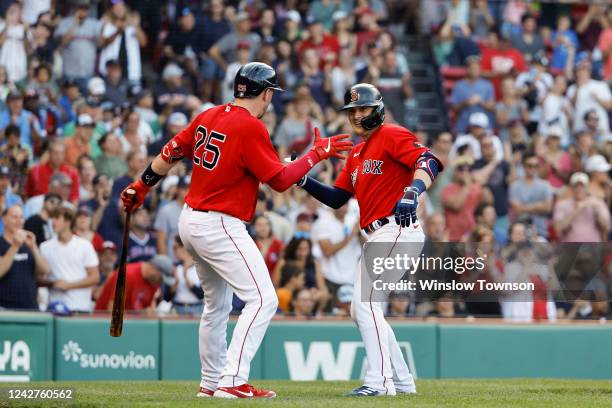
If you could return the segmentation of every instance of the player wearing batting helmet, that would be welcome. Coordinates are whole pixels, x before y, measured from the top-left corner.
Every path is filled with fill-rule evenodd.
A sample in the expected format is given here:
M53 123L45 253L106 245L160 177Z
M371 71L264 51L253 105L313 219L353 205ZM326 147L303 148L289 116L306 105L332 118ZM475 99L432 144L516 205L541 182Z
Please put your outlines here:
M277 311L278 300L263 257L243 224L253 219L260 182L266 183L276 191L284 191L299 180L319 161L333 157L341 157L340 152L351 150L352 144L346 134L323 139L315 128L312 149L302 157L287 165L281 163L261 119L270 105L274 91L281 91L274 68L262 63L252 62L241 67L235 77L234 102L212 108L201 113L186 127L172 138L139 178L122 193L122 199L127 212L140 206L149 190L180 160L187 159L193 163L191 182L179 220L179 236L193 258L203 287L205 305L199 332L199 347L202 370L198 397L241 398L269 398L277 396L273 391L258 389L248 384L250 364L259 346L271 319ZM232 305L232 293L236 294L245 304L234 330L229 349L226 343L227 324ZM134 202L125 192L129 189L137 190Z
M237 72L234 83L234 98L255 98L261 94L266 89L283 91L278 82L277 74L273 68L264 63L254 62L242 66Z
M429 187L442 167L441 162L424 146L420 144L414 134L401 126L384 123L385 111L383 99L377 88L370 84L361 83L353 86L345 92L343 111L347 112L350 123L355 133L364 139L352 149L333 187L321 183L313 178L305 177L298 184L318 200L333 208L341 208L352 196L357 199L360 210L360 226L367 237L366 248L386 248L383 257L393 258L398 254L409 252L408 256L419 257L425 236L416 216L419 195ZM346 394L352 396L377 396L416 392L415 383L405 361L392 329L385 320L383 306L390 292L378 289L365 265L360 264L355 273L351 317L355 320L363 338L368 364L364 384ZM405 272L405 268L374 277L385 282L397 282ZM366 250L362 263L370 258ZM411 245L396 245L403 242L416 243ZM369 243L384 243L377 246Z

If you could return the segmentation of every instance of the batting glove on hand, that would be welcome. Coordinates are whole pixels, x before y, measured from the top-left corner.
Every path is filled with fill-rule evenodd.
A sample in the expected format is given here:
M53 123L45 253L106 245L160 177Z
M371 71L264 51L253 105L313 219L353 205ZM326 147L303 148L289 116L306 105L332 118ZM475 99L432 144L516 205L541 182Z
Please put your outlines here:
M404 196L395 204L394 211L396 224L402 227L408 227L411 223L415 224L417 221L416 209L417 211L419 191L414 187L406 187L404 190Z
M146 196L150 189L141 179L136 180L138 181L132 183L125 188L122 192L120 196L124 206L125 212L130 212L139 207L143 204ZM137 193L135 195L131 195L126 192L131 189Z
M341 159L347 158L339 153L352 150L353 144L350 140L344 140L349 138L351 134L343 134L332 136L328 138L321 138L319 128L314 128L314 144L312 149L316 152L320 160L324 160L333 157Z

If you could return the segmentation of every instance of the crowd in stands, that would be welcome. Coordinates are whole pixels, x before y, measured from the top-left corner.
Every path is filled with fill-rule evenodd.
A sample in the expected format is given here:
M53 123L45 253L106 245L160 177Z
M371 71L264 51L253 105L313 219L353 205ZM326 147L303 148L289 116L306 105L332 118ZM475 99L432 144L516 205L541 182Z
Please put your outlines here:
M418 34L431 43L446 94L449 128L435 135L412 129L446 166L418 208L429 242L482 243L490 255L488 280L508 279L534 248L524 243L610 242L612 132L612 7L596 1L590 4L503 0L363 0L267 1L7 0L0 2L0 236L0 308L49 310L58 313L105 311L110 309L125 216L119 196L169 140L203 110L233 100L233 79L240 65L255 60L273 65L286 92L278 92L263 119L281 159L310 148L315 126L325 135L352 131L347 120L339 110L346 87L362 81L379 87L386 105L386 122L406 125L414 96L407 54L399 48L404 34ZM248 227L266 262L279 298L279 313L306 319L321 315L348 316L354 275L364 241L355 200L337 210L328 209L297 187L281 194L262 184L258 197L255 218ZM202 312L203 296L195 264L177 234L178 219L189 186L191 163L183 161L158 186L142 208L132 213L128 257L128 311L198 316ZM610 256L602 260L603 275L584 296L567 306L552 302L548 293L555 288L550 269L535 270L525 279L537 282L541 298L526 312L501 301L477 302L478 308L444 293L420 302L407 293L392 292L388 310L391 316L521 315L525 320L563 317L603 317L612 312L608 306L612 277ZM332 184L343 163L336 161L321 163L311 175ZM243 304L235 297L234 310L238 314Z

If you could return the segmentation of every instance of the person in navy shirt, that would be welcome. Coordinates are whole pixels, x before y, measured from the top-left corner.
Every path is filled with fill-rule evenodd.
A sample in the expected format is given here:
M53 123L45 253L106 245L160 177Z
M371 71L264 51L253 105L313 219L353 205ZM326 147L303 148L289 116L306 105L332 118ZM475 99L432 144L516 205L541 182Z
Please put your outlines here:
M35 235L31 232L23 229L24 225L23 211L18 204L5 209L2 214L3 221L5 226L4 232L0 239L0 308L13 309L25 309L38 310L37 295L37 282L42 281L48 272L49 267L46 261L42 256L36 243Z

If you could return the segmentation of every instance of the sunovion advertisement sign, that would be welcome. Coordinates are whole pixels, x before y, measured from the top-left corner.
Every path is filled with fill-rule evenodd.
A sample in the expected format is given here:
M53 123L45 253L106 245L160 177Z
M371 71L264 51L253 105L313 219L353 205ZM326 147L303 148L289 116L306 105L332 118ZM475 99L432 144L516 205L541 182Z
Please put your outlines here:
M125 321L123 334L120 338L109 337L108 332L108 320L70 318L72 319L56 319L55 353L54 351L56 380L99 380L125 378L129 378L137 380L155 380L159 378L160 358L159 354L160 344L159 322L155 320L133 320L129 319Z

